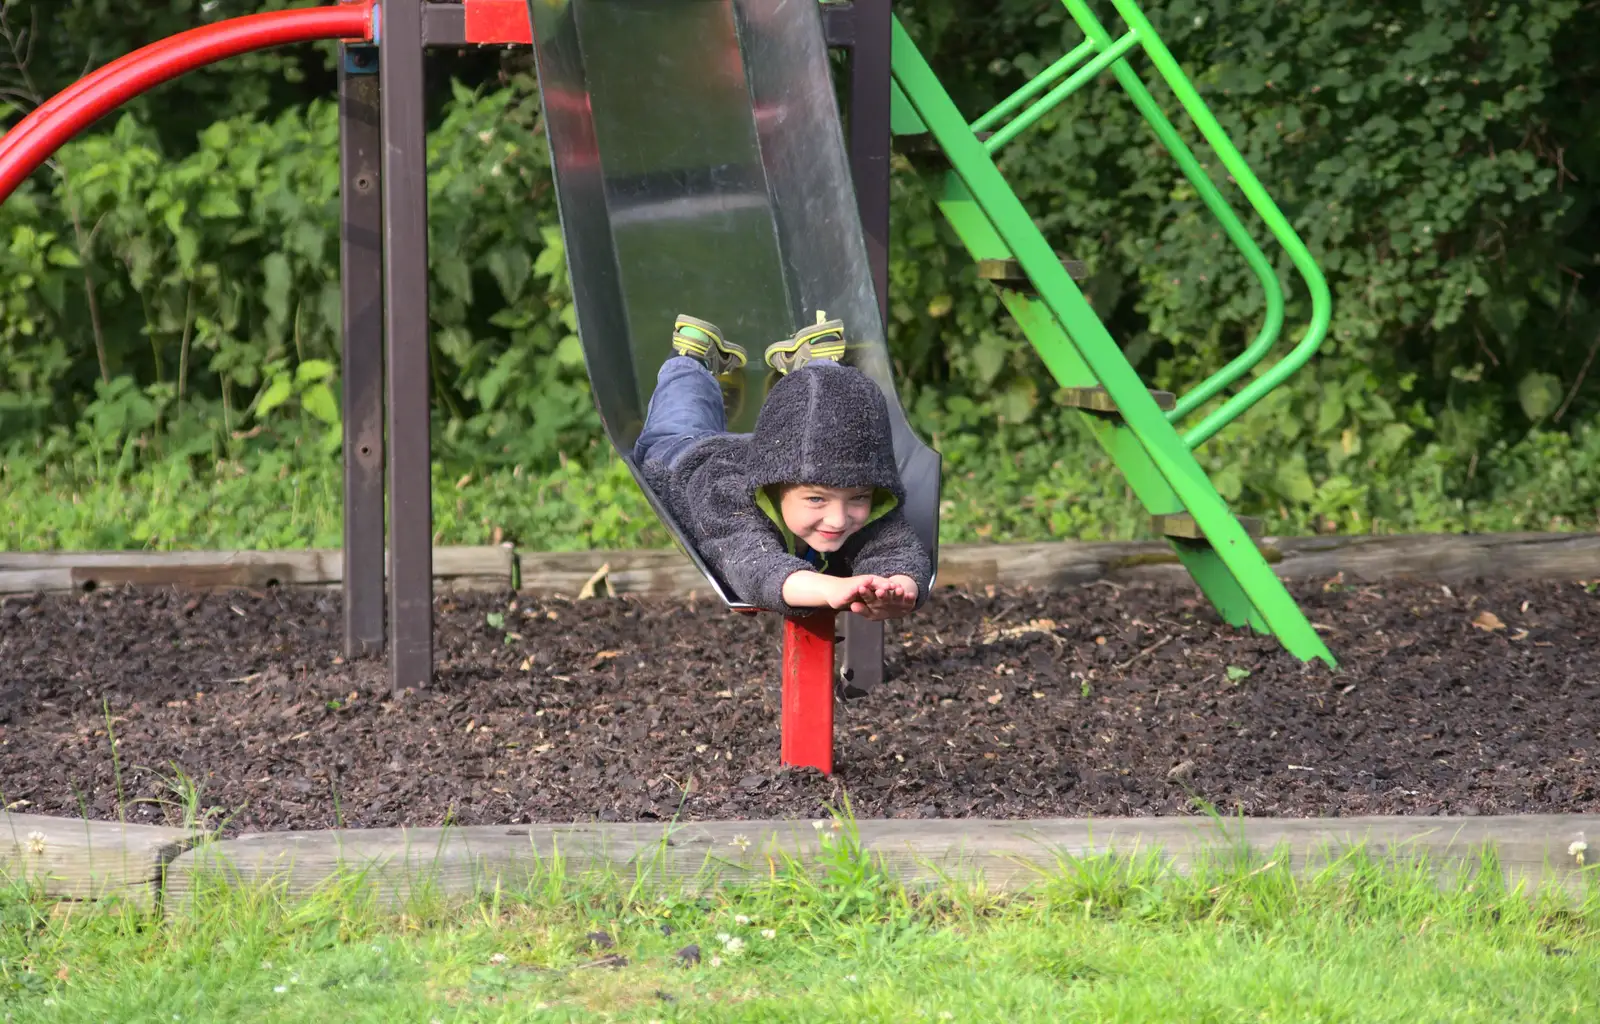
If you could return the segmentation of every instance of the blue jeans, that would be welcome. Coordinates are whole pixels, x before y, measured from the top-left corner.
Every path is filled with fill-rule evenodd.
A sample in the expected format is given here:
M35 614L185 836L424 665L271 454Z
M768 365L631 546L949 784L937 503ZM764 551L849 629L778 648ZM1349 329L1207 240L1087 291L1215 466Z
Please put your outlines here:
M726 416L721 388L716 379L702 363L690 357L678 355L668 359L661 366L656 387L650 400L644 425L633 449L634 460L642 467L647 461L663 463L670 469L678 458L696 441L709 435L726 433Z

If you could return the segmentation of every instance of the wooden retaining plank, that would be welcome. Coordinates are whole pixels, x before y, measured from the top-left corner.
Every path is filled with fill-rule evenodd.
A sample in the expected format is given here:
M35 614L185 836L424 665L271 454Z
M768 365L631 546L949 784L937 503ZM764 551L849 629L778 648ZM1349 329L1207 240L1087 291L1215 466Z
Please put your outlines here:
M79 591L126 584L199 588L290 586L334 586L342 583L342 557L339 548L272 551L147 551L0 553L0 594ZM509 589L514 581L515 553L508 545L440 547L433 549L434 586L442 590Z
M194 834L179 828L0 812L0 878L17 880L39 887L47 896L78 900L119 896L147 909L153 908L160 891L163 871L194 839Z
M1281 579L1331 578L1342 573L1349 583L1414 578L1450 582L1472 578L1547 580L1600 580L1600 535L1580 533L1524 533L1483 535L1340 536L1261 538L1259 544ZM337 586L342 580L342 562L338 548L279 551L0 553L0 594L73 591L128 583L198 587ZM531 597L574 596L606 565L611 594L656 598L711 594L711 589L684 553L676 549L600 550L573 552L516 552L509 545L434 548L435 584L441 591L508 588L520 574L520 590ZM939 587L1015 586L1054 589L1100 581L1123 583L1186 583L1189 577L1165 541L947 544L940 548Z
M182 854L168 868L164 905L169 913L183 910L211 879L242 886L273 885L292 898L312 893L339 872L363 872L361 883L382 906L395 907L422 889L443 897L523 887L558 860L569 878L612 870L649 888L759 880L768 877L776 854L815 863L825 833L806 821L749 821L402 828L255 834L213 843ZM870 820L857 823L862 845L903 882L913 887L946 878L981 877L990 890L1021 890L1059 870L1062 857L1108 853L1155 853L1180 872L1190 869L1203 852L1225 853L1245 845L1260 856L1287 851L1294 870L1313 868L1361 843L1375 856L1426 857L1442 878L1474 865L1484 847L1494 848L1508 880L1581 892L1583 870L1570 849L1586 835L1600 837L1600 815L1531 815L1500 817L1362 817L1323 819L1214 819L1199 817L1002 820Z
M1326 578L1341 573L1351 582L1371 582L1401 578L1448 582L1476 578L1560 581L1600 579L1600 533L1521 533L1509 534L1296 537L1275 539L1272 544L1284 554L1276 569L1279 575L1300 578Z
M1600 534L1527 534L1352 536L1260 538L1260 544L1280 579L1331 578L1342 572L1349 582L1376 582L1388 579L1424 579L1448 582L1477 577L1540 580L1583 580L1600 578ZM1102 581L1122 583L1184 583L1190 578L1170 545L1163 541L1101 542L1057 542L941 545L937 582L938 587L976 587L1000 585L1053 589ZM573 596L604 565L616 595L663 597L712 592L686 556L674 548L557 553L519 552L521 591L531 596Z

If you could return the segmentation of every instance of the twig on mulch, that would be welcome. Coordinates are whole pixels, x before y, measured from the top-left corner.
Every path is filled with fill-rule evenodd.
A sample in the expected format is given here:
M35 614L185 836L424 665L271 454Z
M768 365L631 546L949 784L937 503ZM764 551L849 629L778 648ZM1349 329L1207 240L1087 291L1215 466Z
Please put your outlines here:
M1170 634L1143 649L1124 662L1114 667L1114 671L1124 671L1140 660L1176 638L1176 634Z

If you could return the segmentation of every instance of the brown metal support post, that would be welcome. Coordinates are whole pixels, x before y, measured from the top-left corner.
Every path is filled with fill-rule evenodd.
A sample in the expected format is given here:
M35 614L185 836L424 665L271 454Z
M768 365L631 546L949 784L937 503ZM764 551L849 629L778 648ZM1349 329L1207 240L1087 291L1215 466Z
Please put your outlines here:
M390 672L393 691L429 686L432 672L431 458L430 431L428 205L424 92L423 0L389 0L383 5L380 45L382 135L381 184L383 207L384 320L387 364L389 500Z
M344 482L343 561L344 651L347 658L370 656L383 651L385 595L384 538L385 517L383 412L382 201L379 186L380 133L378 55L376 46L340 46L338 76L341 178L341 287L343 303L342 397Z
M854 33L850 64L849 109L849 150L853 177L880 314L887 330L891 128L890 111L892 24L890 0L855 0L852 7ZM844 618L842 672L845 693L869 691L884 680L884 625L848 613Z

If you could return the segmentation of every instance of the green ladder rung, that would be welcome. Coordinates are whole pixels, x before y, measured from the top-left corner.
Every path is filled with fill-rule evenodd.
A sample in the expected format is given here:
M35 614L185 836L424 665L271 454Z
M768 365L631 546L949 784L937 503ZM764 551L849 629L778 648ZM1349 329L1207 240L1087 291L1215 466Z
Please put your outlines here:
M1092 387L1071 387L1062 389L1059 398L1062 404L1089 412L1113 415L1119 415L1119 410L1114 400L1103 386ZM1176 403L1176 396L1170 392L1149 388L1150 395L1163 411L1173 409Z
M931 134L924 132L912 134L898 134L893 137L893 150L902 155L917 169L928 171L948 170L952 168L948 155ZM994 133L990 131L978 131L973 134L980 142L988 140Z
M1194 541L1204 541L1206 538L1192 514L1186 512L1161 514L1152 516L1151 525L1155 532L1164 537ZM1242 516L1234 516L1235 519L1250 537L1259 537L1262 533L1262 522L1258 517Z
M1037 295L1037 289L1016 258L982 259L976 262L979 278L1008 289L1028 295ZM1089 276L1087 264L1057 253L1063 267L1074 280L1085 280Z

